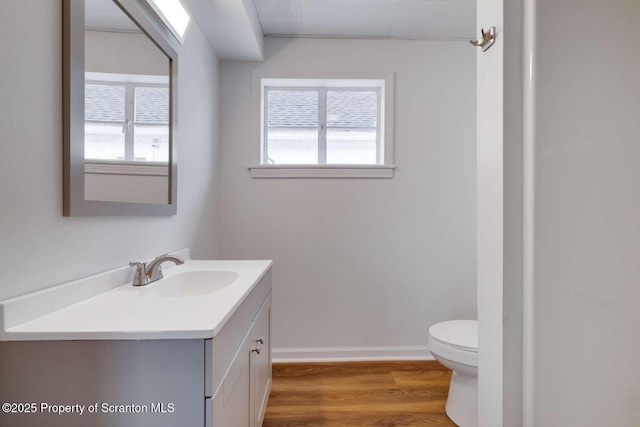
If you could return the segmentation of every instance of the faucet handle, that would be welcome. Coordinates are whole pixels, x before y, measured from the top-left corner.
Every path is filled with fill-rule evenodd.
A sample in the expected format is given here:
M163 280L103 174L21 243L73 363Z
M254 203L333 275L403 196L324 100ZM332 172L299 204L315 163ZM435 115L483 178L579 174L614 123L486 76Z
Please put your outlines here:
M142 262L129 262L129 266L132 267L136 267L136 273L140 273L144 274L146 269L146 264Z
M133 282L133 286L140 286L148 284L148 278L146 274L146 265L141 262L130 262L128 266L136 267L136 270Z

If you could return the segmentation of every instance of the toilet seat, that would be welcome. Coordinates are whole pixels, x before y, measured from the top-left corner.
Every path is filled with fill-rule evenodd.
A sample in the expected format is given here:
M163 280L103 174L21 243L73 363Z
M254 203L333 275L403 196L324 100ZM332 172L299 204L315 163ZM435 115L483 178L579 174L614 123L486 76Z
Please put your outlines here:
M473 320L456 320L439 323L432 326L429 330L428 347L432 353L442 358L466 365L476 367L478 366L478 328L477 321Z

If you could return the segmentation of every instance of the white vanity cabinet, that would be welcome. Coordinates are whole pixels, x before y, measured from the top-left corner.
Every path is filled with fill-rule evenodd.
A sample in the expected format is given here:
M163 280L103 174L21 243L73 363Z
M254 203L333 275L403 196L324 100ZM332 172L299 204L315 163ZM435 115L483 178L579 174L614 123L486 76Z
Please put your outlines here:
M111 331L100 325L88 325L92 317L100 316L117 321L152 323L148 318L138 319L146 308L131 297L142 298L139 289L124 288L37 320L52 327L60 315L67 319L77 319L79 331L48 332L34 322L12 331L14 340L0 340L0 403L11 402L22 405L15 413L0 412L0 426L25 427L77 427L90 425L116 427L256 427L262 426L271 384L271 263L264 261L227 261L205 262L191 261L185 268L197 271L210 265L220 270L241 272L236 285L230 285L227 294L193 303L193 317L203 329L183 328L172 318L159 317L158 322L166 322L159 331L144 330L136 324L129 332ZM51 405L74 405L84 408L82 415L76 412L57 414L41 409L43 403ZM148 297L162 309L181 310L180 302ZM3 306L10 313L17 306L12 302ZM37 405L30 413L24 413L25 405ZM109 307L103 313L96 309L98 304ZM183 307L183 317L190 313ZM28 327L39 331L22 331ZM219 320L209 323L209 317ZM104 302L99 298L112 298Z

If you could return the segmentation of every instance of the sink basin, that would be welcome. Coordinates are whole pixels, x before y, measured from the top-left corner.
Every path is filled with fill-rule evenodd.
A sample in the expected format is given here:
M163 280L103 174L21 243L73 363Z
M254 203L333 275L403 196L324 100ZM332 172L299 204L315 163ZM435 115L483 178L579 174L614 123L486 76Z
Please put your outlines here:
M161 280L151 285L150 290L154 296L170 298L187 297L198 296L210 294L218 291L233 283L238 278L238 273L227 271L189 271L167 278Z

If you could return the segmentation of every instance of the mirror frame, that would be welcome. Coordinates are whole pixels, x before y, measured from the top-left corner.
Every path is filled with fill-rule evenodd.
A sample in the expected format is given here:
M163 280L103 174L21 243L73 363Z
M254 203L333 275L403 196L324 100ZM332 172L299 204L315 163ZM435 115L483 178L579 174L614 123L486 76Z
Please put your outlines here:
M85 199L84 117L85 65L85 0L63 0L63 114L64 118L63 131L63 213L64 217L77 216L168 216L177 214L177 142L178 121L177 117L178 95L178 42L149 5L143 0L113 0L123 11L158 47L170 59L170 100L169 111L170 119L168 180L168 204L160 204L89 200Z

